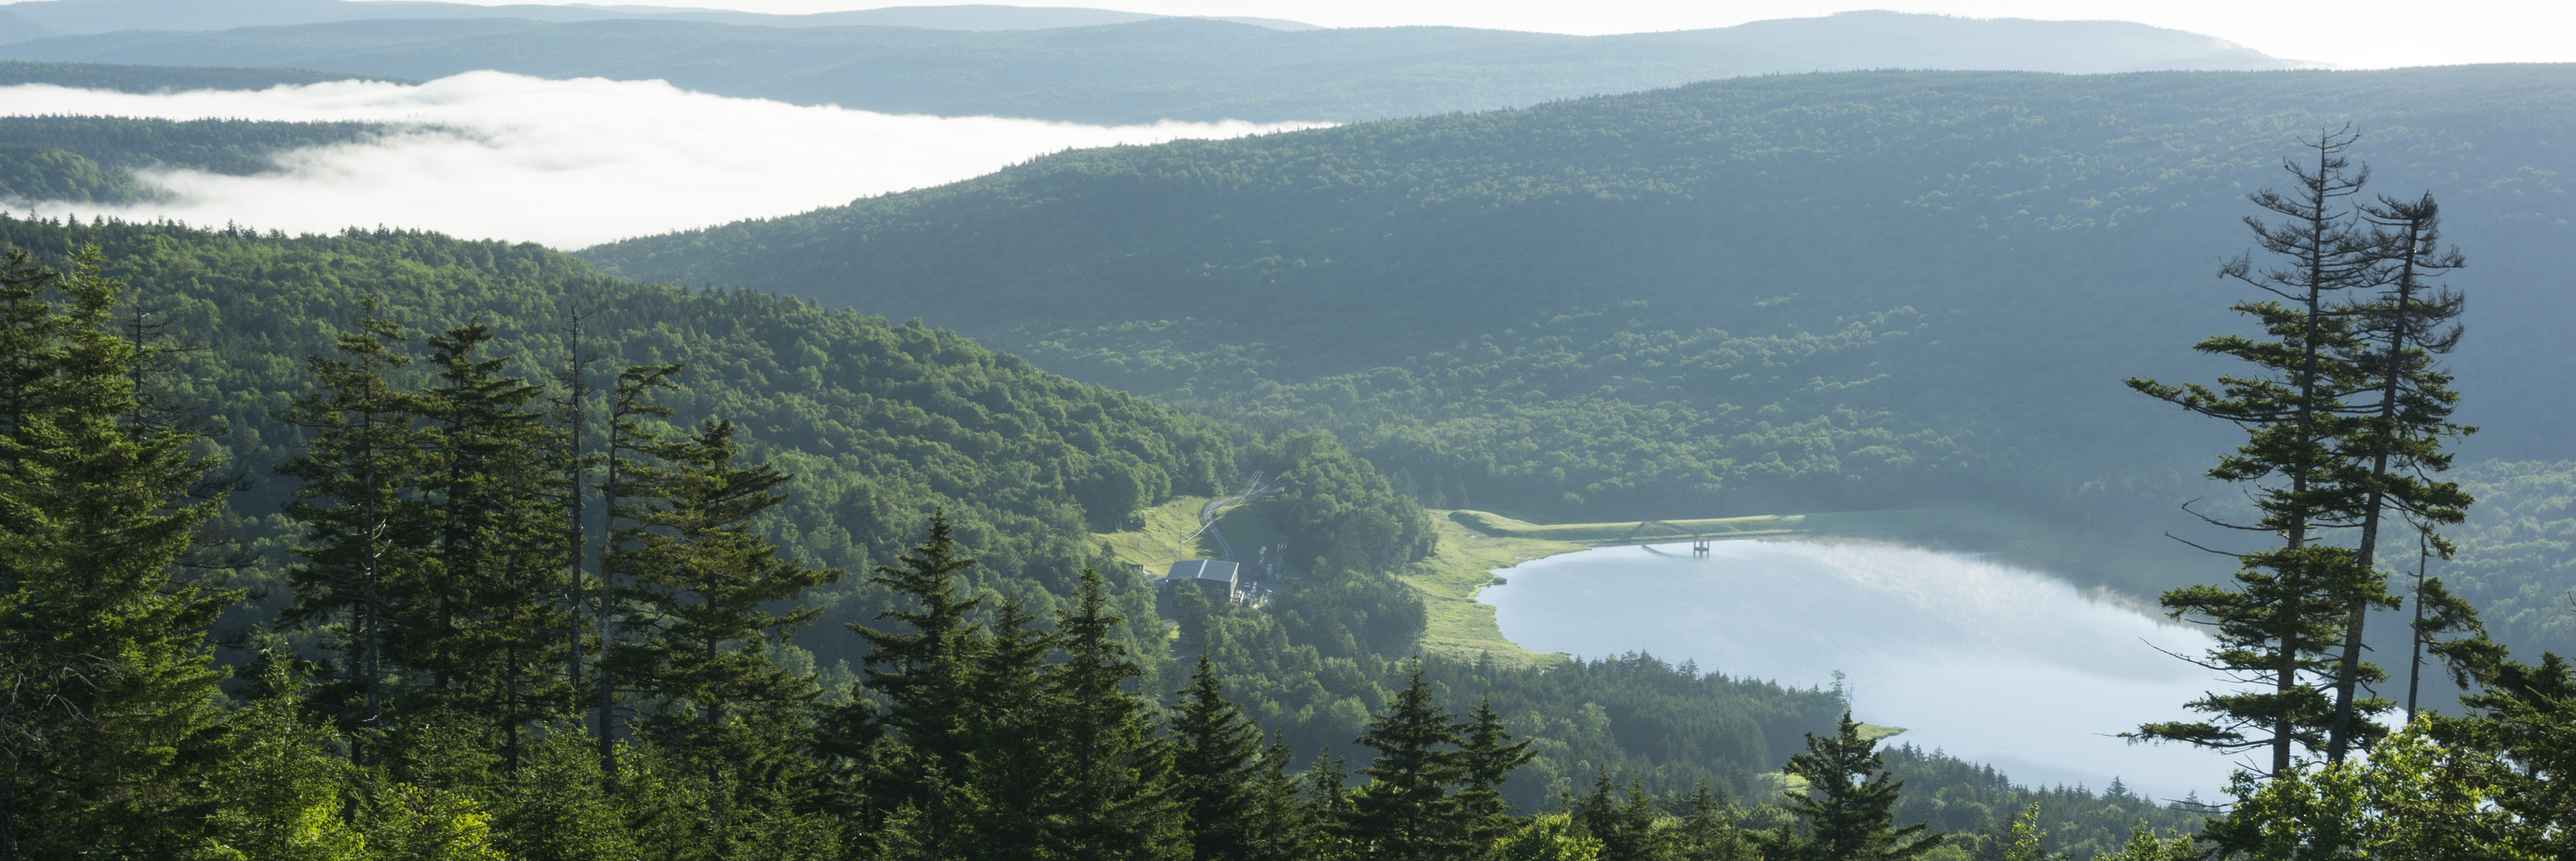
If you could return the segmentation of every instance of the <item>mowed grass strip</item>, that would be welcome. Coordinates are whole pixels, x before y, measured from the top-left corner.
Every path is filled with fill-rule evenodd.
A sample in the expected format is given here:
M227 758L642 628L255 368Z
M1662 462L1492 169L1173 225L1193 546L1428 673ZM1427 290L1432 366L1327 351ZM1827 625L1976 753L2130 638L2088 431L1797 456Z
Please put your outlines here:
M1585 544L1548 539L1480 534L1449 518L1434 518L1439 542L1433 555L1401 572L1400 579L1418 592L1425 604L1428 624L1420 647L1423 651L1469 660L1488 654L1498 663L1519 666L1554 664L1568 659L1563 655L1534 653L1507 639L1498 628L1494 607L1476 601L1477 592L1494 582L1496 569L1505 569L1528 560L1585 549Z

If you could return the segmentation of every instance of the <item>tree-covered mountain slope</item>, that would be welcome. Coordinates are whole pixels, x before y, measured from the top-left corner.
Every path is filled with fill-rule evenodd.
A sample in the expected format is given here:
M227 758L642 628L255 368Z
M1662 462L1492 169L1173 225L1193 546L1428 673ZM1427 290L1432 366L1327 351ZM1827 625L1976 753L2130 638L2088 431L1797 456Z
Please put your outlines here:
M558 375L574 352L565 330L578 311L595 385L629 363L685 363L680 389L662 396L672 429L728 418L746 443L744 456L790 473L789 500L754 525L788 557L848 574L800 599L823 612L778 659L842 696L867 646L842 623L873 621L896 600L866 575L919 543L933 511L945 510L972 565L960 585L993 602L1015 596L1033 617L1053 618L1089 566L1108 575L1125 642L1145 667L1141 691L1158 698L1181 683L1170 656L1214 651L1239 701L1307 758L1328 747L1344 751L1403 685L1423 630L1422 604L1391 575L1427 550L1424 514L1330 438L1309 432L1259 439L1127 394L1069 380L942 330L750 291L694 291L607 278L577 259L533 245L471 242L407 230L292 237L158 224L67 224L0 217L0 249L22 249L55 266L84 244L101 246L111 275L129 282L117 320L168 351L147 381L159 404L189 407L215 433L206 451L238 478L220 528L245 558L218 579L253 591L215 633L240 644L294 595L286 569L299 529L281 508L299 482L275 469L304 451L311 430L285 418L295 399L318 391L306 357L330 353L334 336L354 326L369 298L412 336L401 352L424 357L424 337L478 321L494 330L487 355L509 359L502 372L563 393ZM1544 761L1513 790L1532 809L1597 765L1680 792L1700 780L1752 792L1804 734L1828 726L1847 703L1812 680L1773 681L1679 668L1641 657L1541 667L1492 667L1436 654L1430 669L1451 702L1490 689L1522 736L1543 739ZM1289 552L1317 562L1262 610L1181 601L1174 631L1158 621L1157 597L1134 568L1116 564L1097 532L1124 528L1131 513L1177 494L1207 496L1257 470L1280 489L1257 500ZM426 360L391 379L398 388L426 385Z
M296 149L372 140L388 132L386 124L367 122L285 122L214 119L182 121L104 117L0 117L0 198L30 201L124 203L146 198L158 191L139 180L135 171L184 168L229 175L252 175L281 169L276 157Z
M1889 507L1962 496L2019 505L2074 522L2150 535L2178 525L2173 503L2218 491L2199 478L2219 430L2126 391L2122 377L2207 378L2189 344L2248 324L2224 308L2246 292L2212 275L2248 245L2246 193L2289 180L2279 165L2303 136L2353 123L2378 192L2436 195L2472 265L2453 280L2470 295L2469 338L2454 357L2474 436L2467 457L2561 458L2575 384L2565 375L2570 239L2565 175L2576 166L2576 67L2488 66L2367 72L2161 73L2087 77L2000 73L1880 72L1745 79L1502 112L1424 118L1246 139L1069 152L968 182L798 215L600 246L582 256L628 276L749 286L927 318L1076 377L1218 410L1261 426L1330 425L1427 505L1513 511L1534 520L1587 521Z
M194 404L220 433L215 452L247 482L230 500L250 562L243 581L280 601L292 528L280 509L297 482L273 470L299 451L307 434L281 417L292 399L316 386L304 359L331 351L334 333L351 324L370 297L417 338L477 320L496 329L493 354L513 358L509 373L550 384L571 354L563 332L575 311L586 314L583 349L599 354L598 374L639 363L685 363L681 390L666 397L679 427L718 417L735 421L756 455L795 475L794 498L763 526L787 551L811 563L860 572L902 554L935 509L946 507L982 560L980 587L1035 595L1069 594L1075 573L1104 559L1090 541L1085 505L1117 511L1175 492L1205 493L1234 475L1232 442L1216 425L1124 394L1066 380L943 331L821 308L790 298L739 291L696 292L605 278L581 262L537 246L461 241L411 231L298 237L204 232L173 225L102 224L89 227L13 219L0 222L0 244L59 260L82 243L102 246L114 275L130 282L127 299L170 343L195 348L175 355L173 400ZM885 600L856 577L814 600L835 607L825 625L864 620ZM1147 642L1160 642L1148 593L1131 577L1120 591ZM857 656L838 637L814 641L824 665Z
M1164 18L1097 26L983 33L880 26L768 27L671 20L545 21L503 17L347 21L196 32L160 30L65 36L0 46L0 56L28 60L299 67L357 74L429 79L483 68L547 77L655 79L710 93L902 113L1011 116L1108 123L1233 119L1261 121L1361 120L1507 107L1747 75L1872 68L2014 69L2075 73L2162 69L2284 68L2298 65L2211 37L2129 23L1985 20L1873 11L1682 32L1581 36L1439 27L1286 30L1220 20Z

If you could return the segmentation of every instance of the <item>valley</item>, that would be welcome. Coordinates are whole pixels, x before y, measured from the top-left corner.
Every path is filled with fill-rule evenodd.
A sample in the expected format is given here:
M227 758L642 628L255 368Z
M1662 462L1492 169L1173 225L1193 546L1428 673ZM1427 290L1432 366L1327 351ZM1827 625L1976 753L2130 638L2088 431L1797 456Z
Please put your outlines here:
M817 13L316 0L40 0L0 6L0 418L0 689L38 692L0 703L0 861L113 845L115 858L527 861L1135 859L1273 861L2163 861L2308 857L2553 857L2569 847L2567 654L2576 654L2576 382L2569 365L2576 63L2329 70L2210 36L2139 24L1866 12L1607 36L976 5ZM1164 573L1202 558L1241 565L1198 581Z

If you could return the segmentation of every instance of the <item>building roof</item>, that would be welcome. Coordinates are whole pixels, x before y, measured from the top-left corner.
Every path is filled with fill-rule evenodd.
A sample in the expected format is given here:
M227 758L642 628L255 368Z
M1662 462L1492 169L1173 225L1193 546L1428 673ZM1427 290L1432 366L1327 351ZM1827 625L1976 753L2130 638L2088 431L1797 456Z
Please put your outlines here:
M1237 563L1218 560L1181 560L1173 563L1167 575L1168 579L1191 579L1208 580L1231 583L1235 581L1239 567Z

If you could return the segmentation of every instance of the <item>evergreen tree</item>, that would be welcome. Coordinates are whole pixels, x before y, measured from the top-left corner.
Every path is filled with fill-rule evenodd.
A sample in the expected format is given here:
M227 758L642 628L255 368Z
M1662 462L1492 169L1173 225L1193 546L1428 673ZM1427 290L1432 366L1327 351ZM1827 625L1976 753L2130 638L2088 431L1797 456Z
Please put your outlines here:
M1660 835L1656 828L1657 815L1652 802L1643 791L1642 785L1633 783L1627 788L1624 799L1614 791L1614 785L1606 771L1597 772L1594 792L1577 804L1574 819L1587 834L1600 843L1599 856L1603 861L1658 861L1661 855Z
M626 613L617 604L625 555L633 550L624 539L640 534L632 525L649 510L644 503L629 499L640 495L631 491L629 477L638 467L645 466L660 437L646 422L674 414L670 407L652 401L655 392L676 390L681 364L628 366L614 381L609 407L606 446L602 456L603 480L599 486L605 522L601 537L600 572L594 620L601 658L595 686L596 702L595 716L596 740L603 771L614 776L618 770L615 752L618 704L624 691L609 658L621 640L621 620Z
M1172 718L1174 792L1182 808L1195 858L1282 861L1302 857L1297 826L1293 783L1286 781L1285 751L1265 748L1260 730L1223 696L1223 685L1206 653L1201 654L1189 688L1182 690Z
M1678 825L1672 837L1672 853L1676 861L1753 861L1752 846L1736 822L1733 808L1702 782L1685 802L1689 812Z
M621 603L632 612L632 640L619 643L609 662L650 707L642 720L658 744L707 772L711 785L736 790L714 796L719 834L734 827L729 813L777 804L782 787L779 770L800 771L795 742L816 692L811 678L777 666L770 655L820 612L802 605L778 613L767 608L798 599L811 587L837 582L840 571L804 568L751 531L751 521L788 498L776 490L790 478L767 465L741 466L732 424L714 420L686 438L656 447L661 466L632 469L633 498L649 500L634 511L617 556Z
M2475 432L2449 420L2458 397L2435 361L2457 345L2462 330L2451 322L2465 307L2458 293L2433 287L2432 279L2466 264L2459 251L2440 247L2439 206L2429 193L2412 202L2383 198L2377 207L2364 207L2364 214L2379 227L2376 246L2393 267L2386 290L2377 300L2358 308L2369 351L2350 360L2365 370L2379 403L2369 408L2345 454L2367 489L2354 564L2370 575L2375 587L2352 596L2335 671L2335 701L2327 748L2328 762L2342 762L2347 752L2384 732L2376 722L2364 720L2393 706L2383 698L2359 699L2358 688L2385 675L2362 660L2364 623L2369 609L2397 605L2376 565L2383 524L2390 509L2423 527L2461 523L2472 498L2454 483L2431 480L2429 474L2448 470L2452 459L2441 443ZM2430 540L2447 560L2452 549L2448 541Z
M1049 838L1056 825L1050 807L1066 790L1060 767L1063 712L1070 705L1050 687L1047 658L1060 642L1057 636L1038 629L1017 598L1003 599L972 665L970 708L966 713L970 772L964 776L979 807L974 833L979 837L978 851L988 858L1036 857L1050 853Z
M288 571L294 599L280 614L281 624L326 627L340 656L339 678L316 693L319 701L338 714L343 729L364 734L380 730L389 700L388 675L396 671L388 629L406 594L414 589L412 574L429 539L428 520L414 498L422 467L410 398L387 377L410 363L394 348L407 339L398 325L379 316L377 303L369 299L354 327L336 336L337 356L306 359L320 391L298 399L283 417L308 433L303 453L276 468L280 474L302 480L285 512L303 527L302 540L292 551L302 561ZM369 760L362 745L356 757L362 765Z
M229 760L213 784L217 808L210 820L208 854L216 857L284 861L339 861L363 857L363 837L349 826L344 797L352 767L329 750L338 734L306 718L307 681L272 650L262 656L265 665L255 697L227 720Z
M565 606L558 601L567 550L555 525L563 521L562 498L548 491L561 449L558 433L535 406L542 390L518 378L502 376L508 359L481 355L493 336L490 327L477 322L428 337L432 383L411 401L420 419L423 461L420 495L435 540L422 560L426 595L397 618L395 642L408 654L421 655L439 705L459 720L485 723L500 747L504 771L515 771L525 744L527 727L555 713L570 697L570 680L554 671L561 663L557 633L571 627Z
M0 464L0 686L0 842L0 857L169 858L196 847L209 804L205 783L222 762L216 670L206 635L217 614L239 596L179 577L179 563L223 500L192 498L216 464L197 453L198 437L173 427L134 424L141 403L131 371L144 356L113 327L112 315L123 284L101 274L105 260L94 247L76 254L69 273L49 272L13 251L0 266Z
M1056 629L1066 659L1048 672L1049 705L1061 711L1050 724L1057 736L1050 746L1059 752L1059 791L1050 805L1055 819L1047 845L1047 857L1093 861L1112 859L1185 859L1191 854L1181 809L1170 789L1171 751L1156 733L1145 702L1126 687L1143 672L1116 638L1124 619L1109 610L1105 584L1096 571L1084 569L1075 608L1059 614Z
M827 742L844 751L863 754L881 733L894 747L864 779L869 799L859 818L891 825L921 859L966 858L977 836L971 830L980 802L966 782L973 776L977 663L990 648L990 641L970 620L983 599L958 596L956 579L975 564L973 559L958 555L952 528L943 511L932 514L928 538L894 566L877 566L869 580L907 602L877 615L903 623L907 630L883 630L854 623L848 627L869 643L861 688L833 725L837 732ZM872 709L870 693L885 700L881 714Z
M626 861L640 854L618 798L605 790L605 777L579 722L567 720L547 725L541 738L529 747L527 758L509 779L495 808L494 825L500 848L521 861Z
M1835 735L1824 739L1808 733L1806 751L1791 756L1783 772L1807 780L1807 791L1787 793L1785 805L1798 820L1804 835L1786 825L1757 841L1767 861L1900 861L1920 856L1942 843L1941 835L1918 836L1928 828L1928 822L1896 828L1893 810L1903 783L1884 770L1874 742L1861 737L1858 724L1846 712Z
M2320 530L2359 521L2368 487L2351 473L2344 445L2358 426L2343 398L2366 387L2366 373L2349 358L2363 348L2353 313L2342 306L2344 292L2379 279L2378 255L2357 231L2343 200L2359 193L2368 176L2343 154L2357 138L2346 130L2326 133L2306 145L2315 153L2314 166L2284 162L2297 187L2288 195L2267 189L2250 197L2260 207L2282 217L2277 225L2248 217L2258 247L2284 260L2279 266L2257 270L2247 256L2229 262L2220 273L2275 297L2231 306L2260 323L2265 339L2225 335L2202 340L2195 350L2244 362L2252 373L2222 376L2217 388L2130 378L2129 387L2194 412L2243 427L2248 439L2206 474L2214 479L2253 484L2258 520L2235 528L2278 535L2281 547L2239 555L2236 590L2199 586L2167 592L2162 602L2170 615L2209 623L2219 644L2201 663L2264 690L2210 695L2187 705L2214 719L2144 725L2131 738L2178 741L2228 751L2269 747L2272 772L2288 770L2295 747L2323 747L2333 705L2310 681L2333 672L2328 649L2346 639L2348 606L2376 601L2384 590L2348 549L2317 544Z
M1345 758L1333 756L1328 749L1311 761L1308 768L1299 778L1300 793L1306 821L1313 824L1307 833L1310 838L1308 856L1321 859L1341 859L1356 856L1359 847L1346 827L1356 812L1353 794L1347 785L1350 776Z
M1354 798L1341 826L1358 858L1397 861L1427 861L1454 858L1468 850L1468 823L1453 788L1467 781L1467 766L1459 749L1458 727L1449 721L1449 714L1438 706L1417 665L1407 685L1383 713L1374 716L1366 733L1357 742L1374 750L1377 756L1359 772L1370 778Z
M1501 796L1500 787L1513 771L1536 757L1529 740L1515 742L1492 705L1490 693L1483 697L1462 727L1460 748L1465 769L1465 787L1458 795L1462 815L1468 823L1470 845L1485 846L1520 827L1509 801Z

